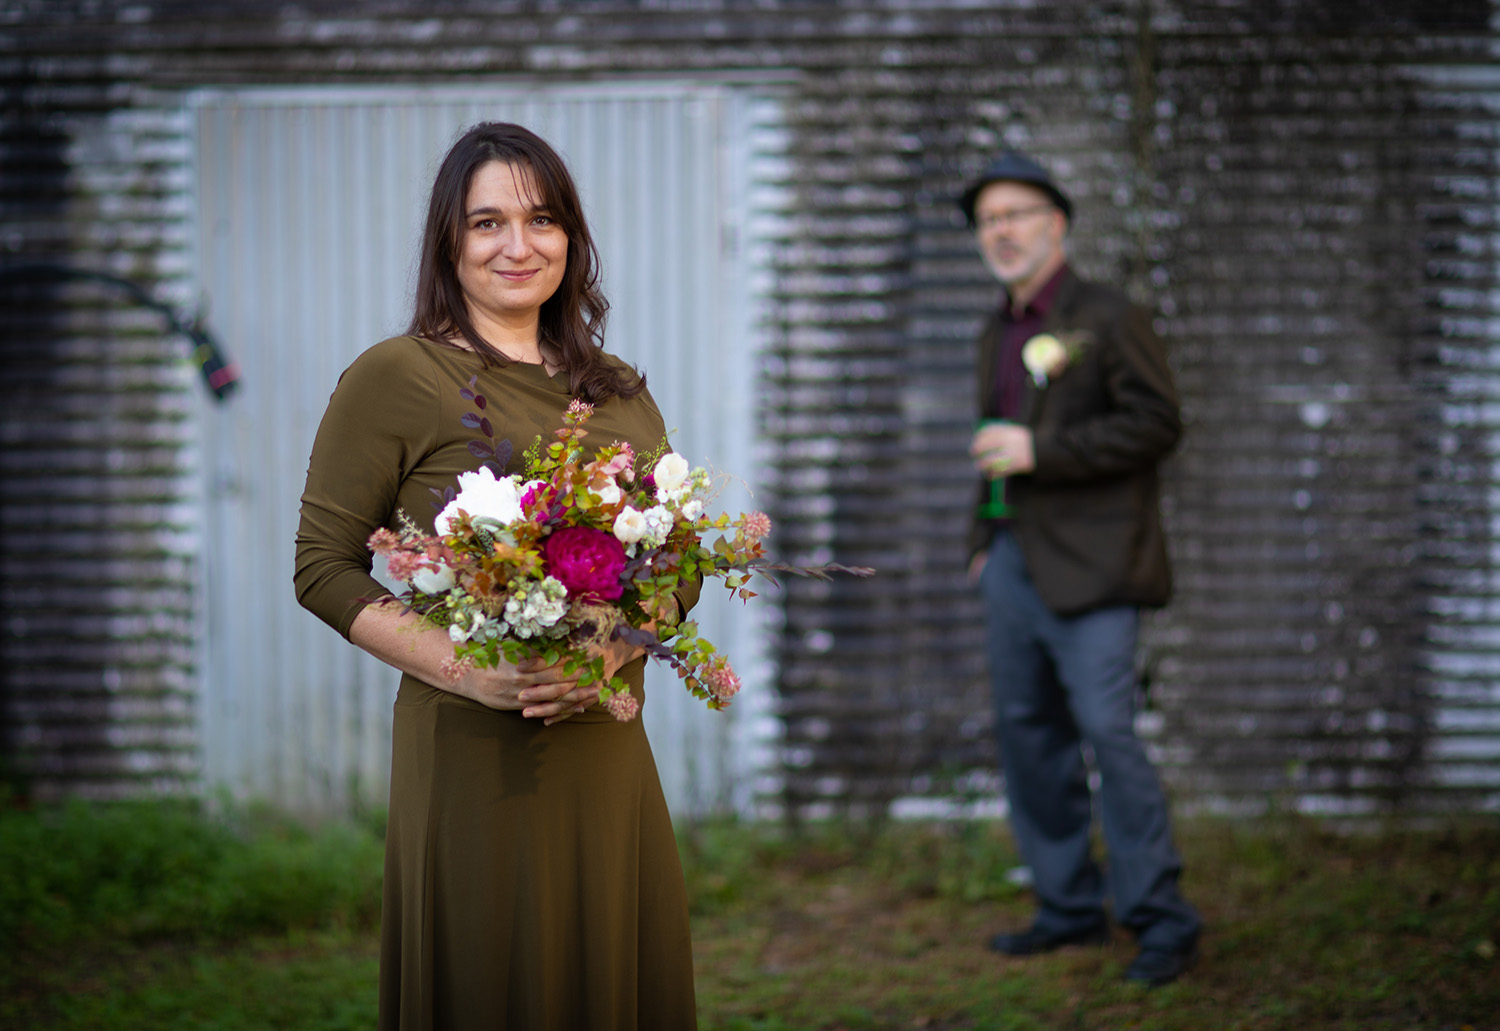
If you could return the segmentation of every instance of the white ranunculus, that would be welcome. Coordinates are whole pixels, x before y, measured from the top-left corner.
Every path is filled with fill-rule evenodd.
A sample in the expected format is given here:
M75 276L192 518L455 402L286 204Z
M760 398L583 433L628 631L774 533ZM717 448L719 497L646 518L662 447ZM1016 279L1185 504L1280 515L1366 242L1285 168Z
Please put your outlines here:
M488 518L506 526L522 518L521 491L517 475L498 479L488 467L459 474L459 491L455 499L446 506L435 520L435 529L439 535L448 534L459 510L467 512L471 518Z
M658 461L653 472L653 477L659 497L677 490L688 477L690 470L687 461L675 452L669 452Z
M698 519L703 514L705 506L701 499L694 498L683 504L681 510L683 517L690 521Z
M439 594L447 592L456 585L456 575L454 570L444 562L438 561L435 568L425 565L419 568L409 581L415 589L426 594Z
M624 544L633 544L639 541L647 531L647 520L643 513L631 507L627 506L617 515L613 525L613 532L615 537Z
M622 497L621 489L612 481L595 491L603 505L608 506L618 503Z

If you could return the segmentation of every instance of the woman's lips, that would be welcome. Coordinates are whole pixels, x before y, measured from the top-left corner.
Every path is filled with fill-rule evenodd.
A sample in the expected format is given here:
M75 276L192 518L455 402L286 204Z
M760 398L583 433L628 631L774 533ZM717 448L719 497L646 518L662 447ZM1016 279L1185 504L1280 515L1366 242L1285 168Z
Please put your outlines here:
M497 274L510 281L521 282L528 280L537 274L538 270L534 269L528 270L517 270L501 271Z

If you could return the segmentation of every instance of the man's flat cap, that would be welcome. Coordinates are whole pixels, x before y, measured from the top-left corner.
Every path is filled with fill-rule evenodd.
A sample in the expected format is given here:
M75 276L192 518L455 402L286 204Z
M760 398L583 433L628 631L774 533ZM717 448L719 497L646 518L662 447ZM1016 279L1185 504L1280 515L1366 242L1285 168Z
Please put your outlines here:
M1024 183L1038 188L1047 194L1067 219L1071 220L1072 206L1068 198L1056 184L1046 169L1032 158L1018 151L1006 151L996 158L964 192L959 201L959 205L971 227L975 226L974 207L980 192L992 182L1009 181Z

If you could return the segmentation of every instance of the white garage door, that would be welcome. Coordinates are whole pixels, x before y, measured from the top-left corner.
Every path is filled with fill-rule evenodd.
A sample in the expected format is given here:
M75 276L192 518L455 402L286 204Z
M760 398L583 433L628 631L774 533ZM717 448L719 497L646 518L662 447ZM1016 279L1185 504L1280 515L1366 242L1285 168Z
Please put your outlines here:
M293 538L311 439L337 376L362 349L403 329L408 319L418 232L432 173L454 138L475 121L504 120L527 124L560 150L577 178L602 257L611 313L606 346L646 370L677 447L691 459L745 478L721 500L732 511L753 506L756 291L771 222L756 202L774 200L757 170L775 167L778 139L775 104L749 92L717 86L613 84L587 87L256 91L207 92L196 96L197 269L211 324L242 371L241 389L228 404L202 411L207 539L202 704L203 764L209 784L307 813L336 812L383 801L387 790L390 713L397 675L353 648L295 604L291 584ZM764 644L769 605L731 603L716 590L699 615L705 633L733 656L747 686L728 714L709 713L665 673L652 678L646 715L666 791L677 814L752 808L756 797L774 789L771 681Z

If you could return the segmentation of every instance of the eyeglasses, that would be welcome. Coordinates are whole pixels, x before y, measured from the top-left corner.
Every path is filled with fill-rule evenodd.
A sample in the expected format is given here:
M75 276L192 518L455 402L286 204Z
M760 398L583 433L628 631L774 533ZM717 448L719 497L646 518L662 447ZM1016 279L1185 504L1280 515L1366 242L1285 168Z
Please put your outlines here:
M1039 204L1031 207L1002 212L986 213L976 218L976 227L981 230L985 230L1012 227L1030 216L1057 209L1054 204Z

